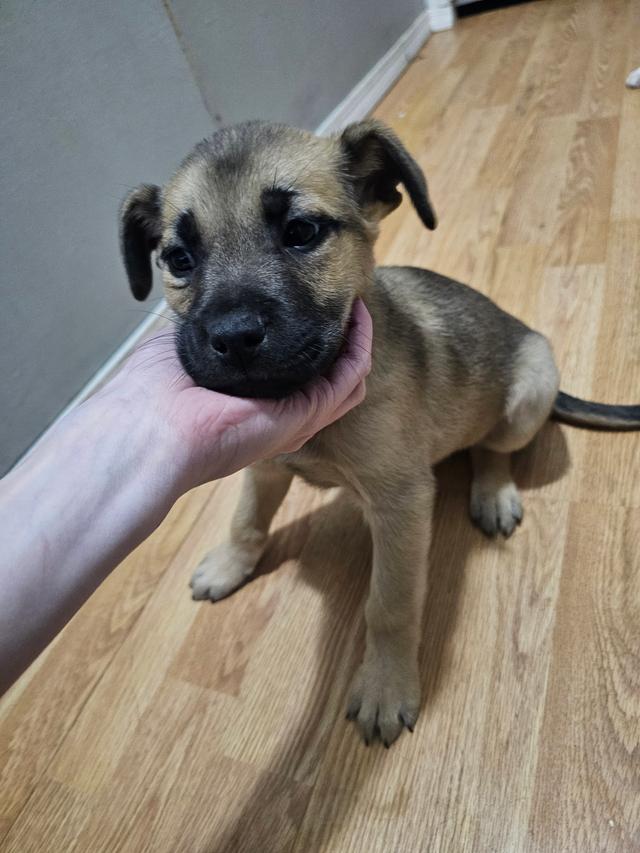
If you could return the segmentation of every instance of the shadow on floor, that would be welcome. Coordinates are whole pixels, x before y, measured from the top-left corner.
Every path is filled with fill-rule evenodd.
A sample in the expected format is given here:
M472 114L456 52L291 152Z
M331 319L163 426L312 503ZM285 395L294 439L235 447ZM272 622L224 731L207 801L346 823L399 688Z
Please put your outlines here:
M344 720L349 683L362 657L364 633L363 608L368 583L371 554L370 535L361 514L346 495L340 493L331 503L275 531L255 576L271 573L288 560L298 558L299 578L323 594L323 624L319 640L319 664L306 706L295 729L284 731L278 759L262 774L241 813L207 847L209 853L237 852L283 853L293 849L310 799L317 774L336 727L344 727L340 740L331 742L331 748L348 758L358 737L355 727ZM439 494L436 506L430 562L429 591L425 610L421 670L423 688L422 713L433 702L451 667L446 648L455 628L467 561L471 555L496 546L469 524L467 507L470 475L468 454L457 454L437 467ZM516 481L526 489L535 489L564 475L569 465L567 447L560 427L549 423L535 442L515 459ZM332 794L339 799L339 808L332 811L332 826L323 826L323 849L351 808L369 774L378 771L386 753L378 743L360 764L352 785ZM338 660L348 658L337 679ZM287 814L273 814L283 809L283 802L288 803Z

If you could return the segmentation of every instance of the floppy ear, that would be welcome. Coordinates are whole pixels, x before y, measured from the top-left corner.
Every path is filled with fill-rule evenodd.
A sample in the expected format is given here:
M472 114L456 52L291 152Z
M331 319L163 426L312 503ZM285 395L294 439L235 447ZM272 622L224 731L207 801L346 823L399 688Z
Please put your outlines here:
M376 222L391 212L401 203L402 197L396 188L400 182L404 185L417 212L425 226L431 230L435 229L437 222L428 194L427 185L423 172L404 147L394 132L382 123L373 118L347 126L340 139L346 159L346 169L356 188L356 196L367 218Z
M142 301L150 294L152 284L151 252L156 248L161 236L161 221L160 188L149 184L142 184L126 196L120 210L120 247L131 290L136 299Z

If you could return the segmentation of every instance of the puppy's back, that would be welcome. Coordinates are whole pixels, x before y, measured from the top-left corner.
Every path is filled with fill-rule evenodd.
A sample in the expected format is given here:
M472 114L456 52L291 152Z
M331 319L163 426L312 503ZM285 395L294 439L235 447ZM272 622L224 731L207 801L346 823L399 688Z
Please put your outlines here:
M381 361L388 365L407 364L408 378L416 385L417 399L421 399L433 433L442 437L442 448L436 453L439 457L459 447L474 443L500 416L515 376L516 356L526 338L538 335L524 324L501 309L489 299L466 285L430 271L411 267L378 267L376 271L376 298L380 328L377 340L384 350Z

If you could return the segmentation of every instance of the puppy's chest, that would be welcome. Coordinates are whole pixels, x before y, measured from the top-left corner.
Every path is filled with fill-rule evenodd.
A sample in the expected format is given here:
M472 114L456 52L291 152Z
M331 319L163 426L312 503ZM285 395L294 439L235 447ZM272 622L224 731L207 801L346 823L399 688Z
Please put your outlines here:
M281 461L295 474L314 486L325 489L340 486L351 486L350 479L340 467L328 461L315 458L303 450L280 457Z
M283 455L279 459L294 473L312 485L321 488L348 487L360 493L358 466L348 453L341 452L348 448L348 444L335 441L336 435L332 435L333 440L328 441L326 433L334 431L330 428L313 438L297 452Z

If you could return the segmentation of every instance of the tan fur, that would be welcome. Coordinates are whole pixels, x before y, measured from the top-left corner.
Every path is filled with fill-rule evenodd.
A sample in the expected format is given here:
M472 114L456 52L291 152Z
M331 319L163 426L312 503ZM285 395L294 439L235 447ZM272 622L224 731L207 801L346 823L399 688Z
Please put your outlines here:
M274 141L257 141L251 168L227 182L197 150L168 185L163 198L163 236L167 239L179 210L191 208L211 245L234 265L242 254L243 229L255 218L261 191L275 181L296 187L304 206L347 220L351 224L323 247L324 268L320 277L311 268L306 280L319 299L340 298L345 324L355 296L363 296L374 320L373 366L364 403L320 433L299 451L247 470L242 498L234 519L229 542L206 557L192 578L193 597L217 599L230 593L250 575L265 548L269 525L294 473L319 486L344 486L359 500L371 527L374 549L370 591L366 606L367 640L365 658L355 678L348 711L368 743L377 733L387 746L417 721L420 699L417 660L425 595L431 519L435 493L432 465L458 449L473 446L474 478L471 499L471 515L486 532L510 534L522 516L520 501L509 472L509 453L527 444L549 415L559 383L549 343L469 289L428 272L402 268L373 269L373 246L379 218L398 204L391 192L359 206L344 188L344 138L320 139L293 129ZM377 123L368 122L347 131L354 150L373 133L377 147L351 163L353 180L364 179L384 165L384 145L400 143ZM165 272L166 298L178 314L187 313L191 296ZM214 244L221 227L233 221L239 243ZM413 195L428 208L425 186L416 185Z

